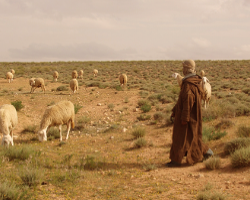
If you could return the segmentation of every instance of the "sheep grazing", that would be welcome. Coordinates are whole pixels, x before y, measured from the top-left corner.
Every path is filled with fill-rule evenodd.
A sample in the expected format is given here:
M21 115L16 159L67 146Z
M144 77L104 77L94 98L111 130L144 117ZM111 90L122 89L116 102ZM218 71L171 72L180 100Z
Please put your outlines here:
M120 86L125 86L127 83L127 75L126 74L122 74L119 76Z
M97 76L98 72L98 70L96 69L93 70L94 77Z
M6 77L9 83L11 83L13 80L14 75L10 72L7 72Z
M202 77L201 85L204 91L203 97L202 98L204 102L204 105L205 109L208 107L210 99L211 99L211 86L208 79L206 77Z
M72 72L72 79L76 79L78 76L78 74L76 70L75 70L73 71Z
M44 91L45 94L45 88L44 79L42 78L34 78L36 79L32 78L29 80L29 84L31 85L31 89L30 93L33 93L35 89L41 87L42 91Z
M182 79L185 77L183 77L178 73L173 73L172 76L173 78L177 79L177 81L180 87L182 86Z
M40 124L40 128L38 132L38 137L39 141L47 141L47 133L48 129L52 126L58 126L60 134L60 141L62 141L62 125L65 124L67 125L67 133L66 140L68 139L70 130L72 128L74 128L75 112L73 103L69 101L61 101L56 104L48 107L45 111L41 121Z
M83 72L84 74L83 70L80 70L79 73L79 78L83 79Z
M204 77L205 75L205 74L204 70L201 70L201 77Z
M73 93L75 93L78 89L78 83L77 79L72 79L70 82L70 87Z
M57 71L54 71L53 73L53 77L54 81L57 81L59 75Z
M10 142L12 146L14 145L13 140L13 130L17 124L18 123L18 119L17 112L14 106L9 104L5 104L0 107L0 131L3 133L2 144L3 145L7 144L5 145L9 146Z

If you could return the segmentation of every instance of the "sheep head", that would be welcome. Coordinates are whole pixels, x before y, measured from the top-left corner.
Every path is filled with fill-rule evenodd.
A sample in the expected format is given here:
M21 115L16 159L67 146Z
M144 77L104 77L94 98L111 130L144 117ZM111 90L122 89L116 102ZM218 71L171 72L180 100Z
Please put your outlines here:
M9 135L4 135L2 139L2 144L7 146L8 148L9 146L10 143L13 147L14 144L13 143L13 138Z
M174 78L178 78L176 77L180 74L176 73L173 73L172 76Z
M47 136L45 128L44 130L39 130L37 134L38 134L38 138L40 142L47 141Z

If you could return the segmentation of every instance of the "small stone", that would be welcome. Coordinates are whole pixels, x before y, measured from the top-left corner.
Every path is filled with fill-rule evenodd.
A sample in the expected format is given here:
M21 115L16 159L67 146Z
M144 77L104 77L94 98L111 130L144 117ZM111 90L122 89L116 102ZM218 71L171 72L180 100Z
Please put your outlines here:
M98 103L97 106L101 106L101 103Z

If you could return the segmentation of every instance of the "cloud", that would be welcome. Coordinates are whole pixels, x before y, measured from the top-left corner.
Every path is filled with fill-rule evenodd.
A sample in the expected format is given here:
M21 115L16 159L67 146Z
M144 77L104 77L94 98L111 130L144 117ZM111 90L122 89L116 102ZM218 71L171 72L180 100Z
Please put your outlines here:
M42 60L49 61L59 61L57 60L63 61L78 60L80 61L95 60L99 61L104 60L123 60L130 59L132 60L136 58L137 52L135 49L131 48L119 50L116 50L106 45L95 43L81 43L83 44L67 45L55 45L33 44L29 45L27 48L21 49L9 49L10 59L15 59L19 61L38 61Z
M197 45L201 47L206 47L204 48L209 47L211 46L211 44L208 40L201 38L193 38L192 41Z

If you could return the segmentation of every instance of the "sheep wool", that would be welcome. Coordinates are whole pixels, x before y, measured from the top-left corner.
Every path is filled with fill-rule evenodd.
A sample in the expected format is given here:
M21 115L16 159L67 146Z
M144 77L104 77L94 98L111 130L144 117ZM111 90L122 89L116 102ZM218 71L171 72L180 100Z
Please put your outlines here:
M15 70L13 69L11 69L11 73L14 75L15 74Z
M120 86L125 86L127 83L127 75L126 74L122 74L119 76Z
M30 86L31 84L31 89L30 93L33 93L35 89L41 87L42 90L45 94L45 86L44 79L42 78L34 78L36 79L32 78L29 80Z
M72 79L76 79L78 76L78 74L76 70L75 70L73 71L72 72Z
M10 104L5 104L0 107L0 131L3 133L2 144L3 145L7 144L8 147L10 142L12 146L14 145L13 140L13 130L18 123L18 119L17 112L14 106Z
M13 77L14 77L12 73L11 72L7 72L6 77L9 83L11 83L13 81Z
M94 77L97 76L98 72L98 70L96 69L93 70Z
M57 81L59 75L60 74L56 71L53 72L53 77L54 81Z
M210 99L211 101L211 86L208 79L206 78L208 77L202 77L201 85L204 91L204 93L202 97L202 98L204 102L204 107L206 110L209 104Z
M72 79L70 82L70 87L73 93L75 93L78 89L78 83L77 79Z
M80 70L79 73L79 78L83 79L83 72L84 74L83 70Z
M44 114L40 123L40 128L38 132L38 137L39 141L47 141L47 129L52 126L57 126L59 127L60 137L60 141L62 141L62 125L65 124L67 125L67 133L66 140L68 139L70 128L74 128L75 112L73 102L69 101L64 100L66 101L61 101L54 105L50 106L45 110Z

